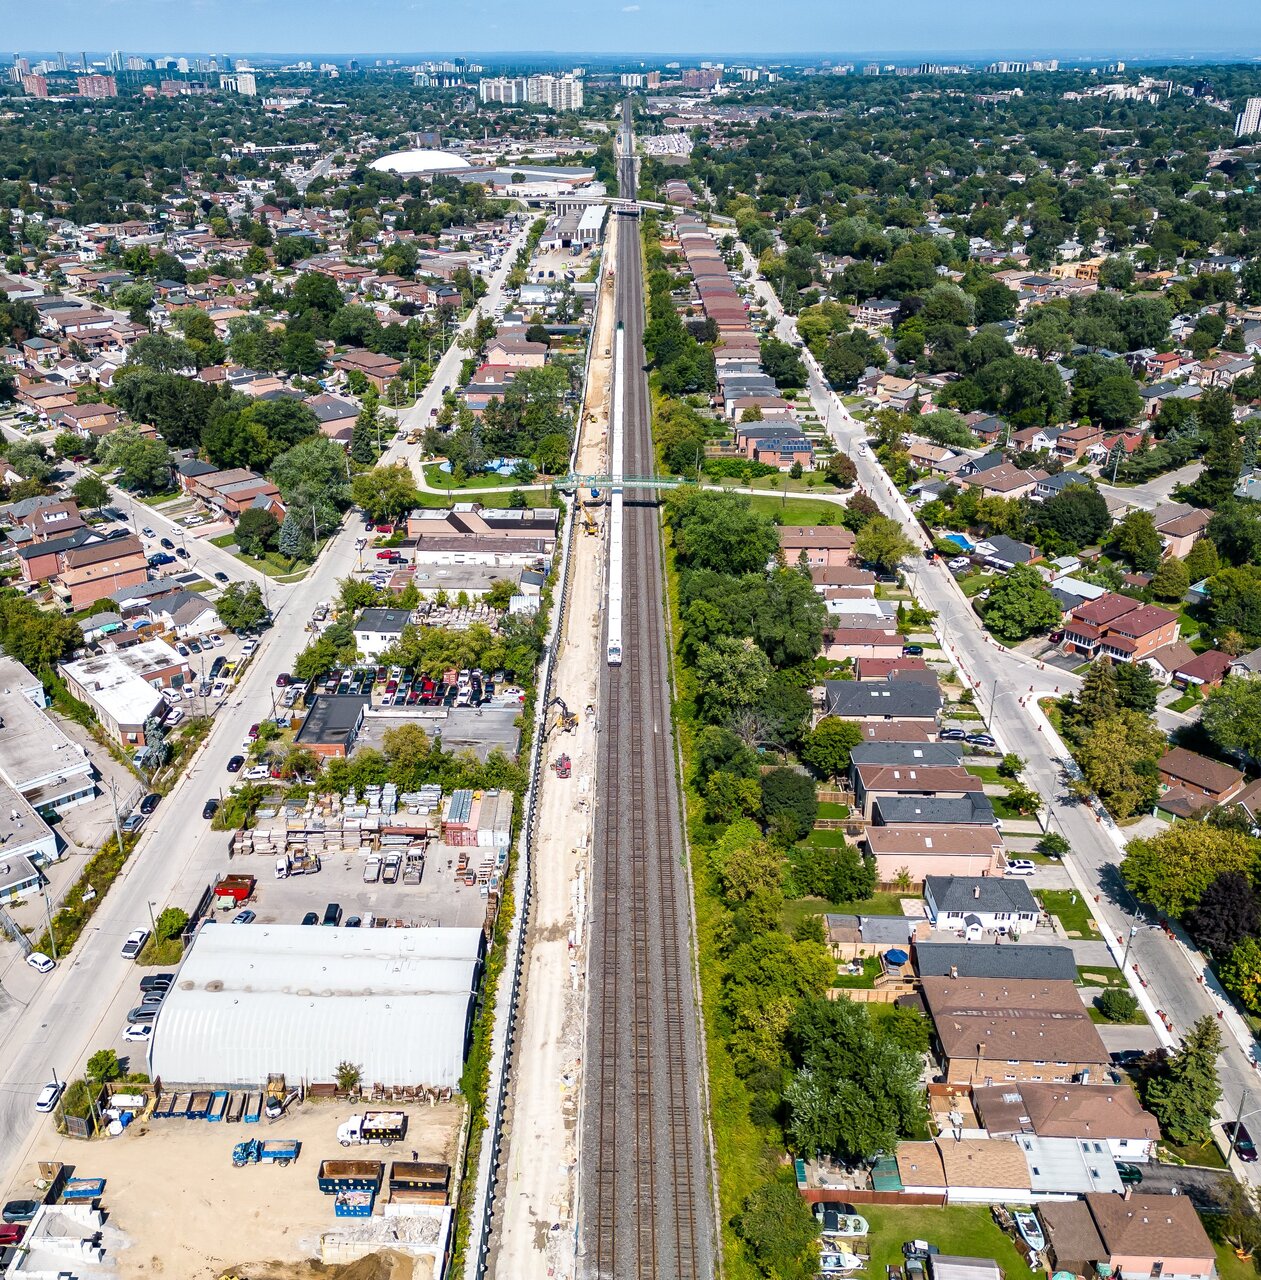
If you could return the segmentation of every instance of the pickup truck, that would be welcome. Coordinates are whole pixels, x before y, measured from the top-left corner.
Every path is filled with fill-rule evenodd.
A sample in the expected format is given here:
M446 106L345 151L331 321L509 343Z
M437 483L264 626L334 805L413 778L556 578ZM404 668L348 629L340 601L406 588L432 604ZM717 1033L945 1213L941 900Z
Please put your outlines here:
M407 1129L407 1115L402 1112L370 1112L354 1115L337 1130L337 1140L344 1147L377 1143L387 1146L404 1139Z
M363 874L363 883L376 883L380 879L381 869L381 859L376 856L369 856L365 862Z
M294 1140L269 1140L251 1139L239 1143L233 1148L232 1159L233 1167L242 1167L256 1163L274 1163L284 1167L297 1159L301 1148L301 1142Z
M385 855L382 878L383 882L387 884L393 884L398 882L402 863L401 855L396 852Z

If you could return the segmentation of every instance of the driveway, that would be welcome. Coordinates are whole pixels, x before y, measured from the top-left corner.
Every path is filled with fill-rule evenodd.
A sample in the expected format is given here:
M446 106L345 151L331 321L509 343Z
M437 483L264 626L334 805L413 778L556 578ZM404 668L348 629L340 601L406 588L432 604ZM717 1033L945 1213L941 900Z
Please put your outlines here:
M1220 1210L1229 1203L1229 1188L1235 1178L1229 1171L1202 1167L1150 1163L1141 1166L1143 1173L1141 1188L1144 1192L1175 1193L1187 1195L1198 1210Z
M1105 497L1125 503L1133 507L1150 510L1172 499L1173 490L1179 486L1193 482L1203 470L1203 463L1199 460L1137 486L1113 486L1102 483L1098 486Z

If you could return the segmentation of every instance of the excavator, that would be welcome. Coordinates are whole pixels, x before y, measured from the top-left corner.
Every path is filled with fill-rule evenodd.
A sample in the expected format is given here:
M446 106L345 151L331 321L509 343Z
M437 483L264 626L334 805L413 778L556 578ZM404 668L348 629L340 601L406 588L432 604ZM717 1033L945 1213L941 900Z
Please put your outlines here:
M578 504L579 510L583 524L584 532L588 535L597 535L599 531L598 527L587 505L582 499L578 499Z
M559 713L557 719L549 725L548 732L558 727L564 732L575 732L578 725L578 716L570 711L563 699L558 696L553 698L548 705L548 709L556 705Z

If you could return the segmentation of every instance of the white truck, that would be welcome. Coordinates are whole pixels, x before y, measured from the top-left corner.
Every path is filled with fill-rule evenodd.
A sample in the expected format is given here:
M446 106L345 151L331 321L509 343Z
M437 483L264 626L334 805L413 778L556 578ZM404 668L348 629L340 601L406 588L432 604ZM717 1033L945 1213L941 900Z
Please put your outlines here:
M377 1143L388 1146L404 1139L407 1129L407 1115L402 1112L369 1111L359 1115L353 1115L337 1129L337 1141L344 1147Z

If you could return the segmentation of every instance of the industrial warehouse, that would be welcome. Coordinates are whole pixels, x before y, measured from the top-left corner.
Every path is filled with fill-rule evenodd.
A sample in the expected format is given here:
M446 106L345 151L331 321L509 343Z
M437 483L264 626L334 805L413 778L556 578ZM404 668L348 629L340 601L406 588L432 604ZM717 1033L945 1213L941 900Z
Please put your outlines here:
M257 1086L278 1072L291 1082L326 1083L336 1079L338 1064L349 1059L360 1065L363 1081L391 1087L457 1088L468 1048L484 951L484 934L479 928L315 928L298 925L270 925L247 930L230 926L202 928L192 944L158 1020L150 1051L151 1074L165 1082Z

